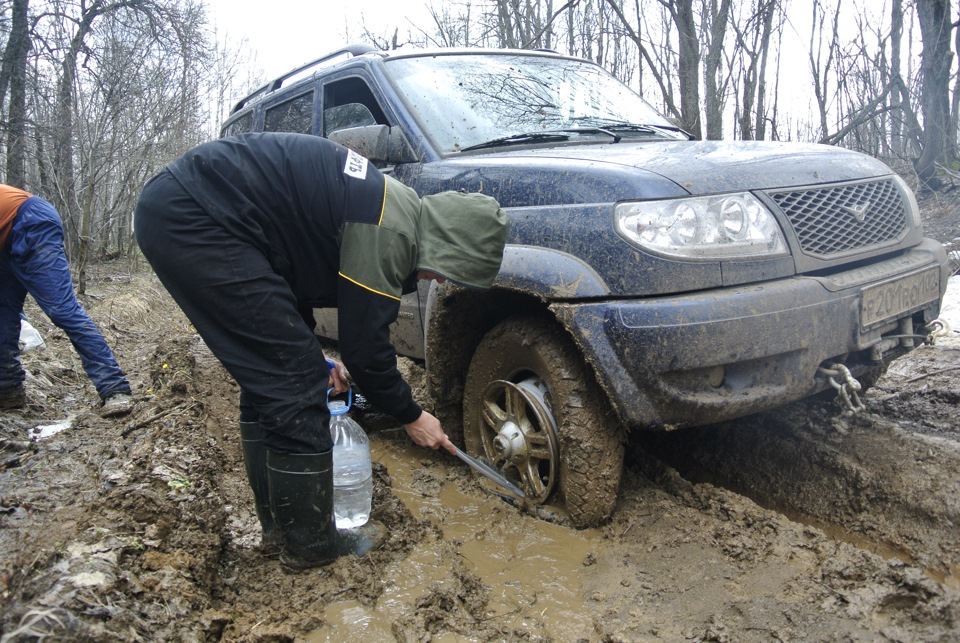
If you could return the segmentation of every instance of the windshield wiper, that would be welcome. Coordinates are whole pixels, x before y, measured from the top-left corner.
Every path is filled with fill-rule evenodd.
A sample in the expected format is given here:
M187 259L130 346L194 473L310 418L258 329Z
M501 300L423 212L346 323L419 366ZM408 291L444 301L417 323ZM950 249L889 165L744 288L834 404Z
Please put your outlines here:
M670 126L665 126L646 124L641 125L635 124L608 125L608 128L612 131L628 131L650 133L670 136L675 139L676 135L681 135L689 139L693 139L687 132L678 127Z
M568 140L569 136L559 131L550 131L548 132L518 133L494 139L481 143L463 148L459 151L465 151L495 147L533 142L551 142Z
M599 133L609 136L613 139L612 143L617 143L622 140L621 136L607 129L596 127L576 127L571 128L552 130L546 130L528 133L513 134L463 148L459 151L466 151L494 147L535 142L552 142L569 140L569 134L588 134Z
M694 138L685 131L678 127L670 126L647 124L638 124L621 121L591 117L584 117L580 120L587 122L595 122L599 121L602 128L611 132L635 132L665 135L673 138L677 135L681 135L689 139Z
M559 130L558 131L574 133L600 133L609 136L613 139L612 143L618 143L622 138L620 135L616 134L608 128L592 127L578 127Z

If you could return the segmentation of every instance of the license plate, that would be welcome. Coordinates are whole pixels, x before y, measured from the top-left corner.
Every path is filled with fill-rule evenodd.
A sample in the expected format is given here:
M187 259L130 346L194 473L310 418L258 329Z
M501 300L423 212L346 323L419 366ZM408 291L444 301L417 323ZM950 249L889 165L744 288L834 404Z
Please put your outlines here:
M919 310L926 304L937 299L940 294L939 282L940 274L939 268L934 268L881 284L865 288L862 292L860 308L861 316L861 328L865 329L882 322Z

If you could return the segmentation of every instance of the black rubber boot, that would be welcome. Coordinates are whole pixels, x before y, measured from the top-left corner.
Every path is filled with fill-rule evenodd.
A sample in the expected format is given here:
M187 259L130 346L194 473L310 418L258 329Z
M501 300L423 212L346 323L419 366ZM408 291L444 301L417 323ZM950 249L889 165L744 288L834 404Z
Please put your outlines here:
M253 492L256 511L262 530L260 553L267 558L278 558L282 549L282 535L271 514L267 475L266 456L267 451L262 442L262 426L257 422L240 421L243 457L249 484Z
M0 410L8 410L25 408L26 402L25 386L21 383L11 387L0 390Z
M272 512L283 538L283 550L280 557L281 563L288 568L298 570L325 565L343 555L362 555L380 546L386 538L385 528L374 521L357 529L337 530L333 510L333 481L332 450L315 454L290 454L267 450L267 468Z

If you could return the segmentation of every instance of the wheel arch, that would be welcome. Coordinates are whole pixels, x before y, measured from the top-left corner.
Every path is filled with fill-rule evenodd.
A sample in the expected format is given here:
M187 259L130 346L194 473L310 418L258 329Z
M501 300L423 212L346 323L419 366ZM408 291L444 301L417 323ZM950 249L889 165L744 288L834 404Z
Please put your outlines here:
M495 286L489 290L473 290L447 283L433 287L427 299L424 354L427 377L427 391L433 401L435 413L453 439L462 441L462 407L463 387L470 362L478 345L486 333L506 318L518 316L543 317L558 325L574 341L575 336L562 318L550 307L553 302L572 299L609 296L609 288L600 275L582 260L568 253L536 246L507 244ZM594 371L595 364L585 359L589 368Z
M433 288L427 303L427 321L425 331L425 362L428 393L434 405L434 413L442 422L446 431L456 443L462 445L462 401L466 375L475 350L486 333L505 319L519 315L547 318L555 323L561 324L548 307L548 302L532 294L499 288L483 291L472 290L448 284Z

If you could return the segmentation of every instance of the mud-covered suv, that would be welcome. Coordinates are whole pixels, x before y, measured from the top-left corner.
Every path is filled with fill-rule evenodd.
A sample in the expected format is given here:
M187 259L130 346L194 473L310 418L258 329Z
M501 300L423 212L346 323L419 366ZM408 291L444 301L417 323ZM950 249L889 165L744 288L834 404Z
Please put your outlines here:
M277 78L240 102L222 128L223 136L250 131L294 131L329 137L359 152L422 195L447 190L479 191L497 198L511 219L508 245L496 286L488 293L437 285L406 299L393 333L399 353L424 361L434 408L453 436L462 423L466 450L484 456L521 484L534 504L565 505L575 525L596 524L614 510L628 431L708 424L766 410L836 387L856 407L856 388L873 383L889 362L922 342L938 312L948 276L942 245L922 237L917 202L903 180L874 158L835 147L787 143L694 141L602 69L585 61L545 52L476 49L386 52L351 46ZM320 333L335 339L337 326L329 311L318 311Z

